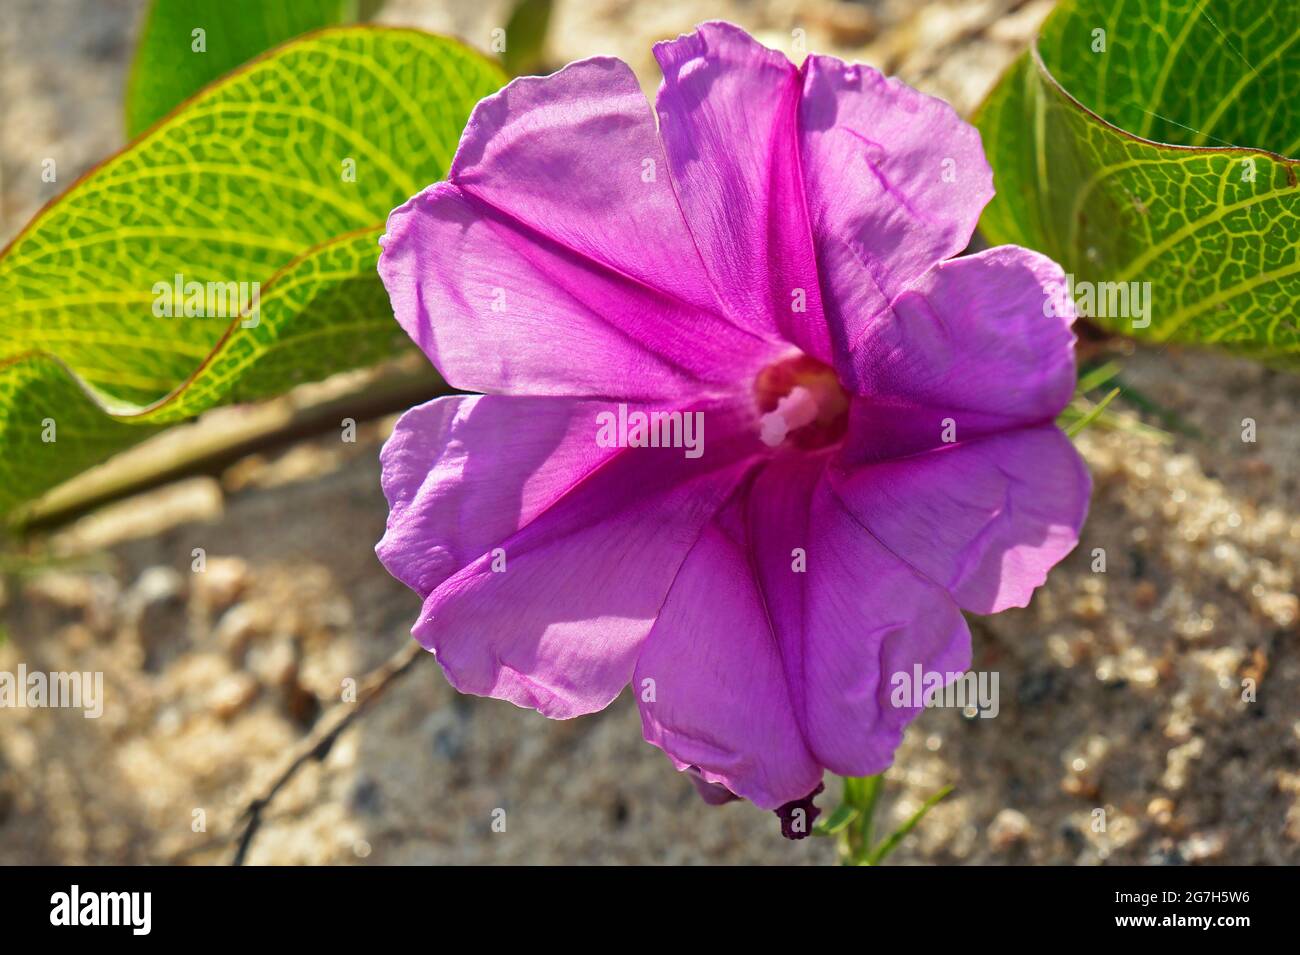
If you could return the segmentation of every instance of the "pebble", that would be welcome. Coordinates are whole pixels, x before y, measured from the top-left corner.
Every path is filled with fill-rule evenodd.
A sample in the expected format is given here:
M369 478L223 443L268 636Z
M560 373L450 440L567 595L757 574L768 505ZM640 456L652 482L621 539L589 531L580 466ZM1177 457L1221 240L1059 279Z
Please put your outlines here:
M1142 610L1149 610L1154 607L1159 597L1159 593L1154 583L1148 580L1141 580L1135 586L1133 592L1133 601L1136 607Z
M250 674L241 671L229 675L220 681L209 696L209 705L215 715L226 722L245 710L257 696L260 687L256 679Z
M1086 594L1076 599L1071 606L1071 612L1079 620L1086 623L1100 621L1106 614L1106 603L1102 595L1095 594Z
M1146 811L1149 818L1158 825L1162 827L1167 826L1172 821L1175 808L1173 801L1166 797L1156 797L1149 802Z
M1220 832L1198 832L1191 835L1179 845L1181 855L1189 862L1200 862L1210 860L1221 856L1226 846L1226 841Z
M234 663L241 664L250 644L255 637L266 632L270 625L270 609L259 603L245 602L230 607L219 619L214 629L213 636L218 645Z
M245 664L246 669L253 674L264 684L270 687L285 687L295 682L297 674L296 653L291 638L282 636L265 645L252 646L247 654Z
M196 575L195 587L196 593L203 606L211 613L219 613L230 606L244 594L249 582L249 565L244 559L237 557L212 557L207 560L205 571Z
M133 633L144 656L143 665L148 672L158 672L187 648L189 641L185 600L185 581L181 574L173 568L165 566L153 566L145 569L125 596L123 602L123 615L129 631Z
M1032 828L1030 821L1025 815L1017 810L1007 808L998 812L989 827L988 836L991 847L996 851L1003 851L1025 840Z

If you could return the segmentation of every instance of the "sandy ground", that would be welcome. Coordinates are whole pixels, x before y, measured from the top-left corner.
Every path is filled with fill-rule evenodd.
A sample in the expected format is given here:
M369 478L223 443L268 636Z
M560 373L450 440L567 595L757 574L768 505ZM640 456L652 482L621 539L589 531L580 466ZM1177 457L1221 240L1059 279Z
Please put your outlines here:
M975 621L975 668L1001 674L1001 712L991 721L935 709L914 723L888 777L886 816L897 822L946 782L957 788L894 856L902 863L1294 863L1300 860L1300 738L1297 577L1300 573L1299 378L1206 352L1123 348L1124 383L1164 411L1143 416L1169 433L1163 442L1130 430L1092 430L1078 440L1096 481L1091 515L1078 550L1054 572L1029 609ZM108 706L97 721L69 709L0 712L0 862L218 862L230 859L237 814L340 691L403 645L418 600L386 575L370 552L386 518L375 453L391 421L363 426L354 445L329 436L117 504L29 546L26 559L9 560L0 595L0 670L102 670ZM740 803L711 809L640 735L639 719L627 696L599 716L555 723L502 702L457 696L427 657L337 743L324 764L308 766L272 805L248 857L252 863L598 862L831 862L834 850L826 841L784 842L771 815ZM561 2L552 41L556 61L603 51L623 54L649 78L648 43L710 17L732 18L779 46L801 25L811 45L880 64L969 111L1045 12L1045 4L686 3L642 5ZM4 238L55 191L120 142L119 102L139 0L10 0L0 32ZM479 37L500 19L499 4L437 5L397 0L384 17ZM39 181L42 157L59 157L60 186ZM1242 418L1256 419L1257 441L1242 442ZM195 547L207 554L204 573L191 570ZM1243 679L1257 687L1255 702L1242 701ZM1092 570L1096 549L1106 551L1105 573Z

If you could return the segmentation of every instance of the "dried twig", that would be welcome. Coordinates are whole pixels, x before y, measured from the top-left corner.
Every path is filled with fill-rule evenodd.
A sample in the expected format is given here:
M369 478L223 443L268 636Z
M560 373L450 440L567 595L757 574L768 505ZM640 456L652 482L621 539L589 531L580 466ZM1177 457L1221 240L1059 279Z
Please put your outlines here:
M426 652L412 639L384 663L363 678L358 688L356 702L340 702L319 719L312 731L295 747L286 764L260 796L253 799L240 815L244 825L232 863L235 867L243 864L252 841L261 824L263 812L278 793L308 761L322 761L328 754L340 734L357 718Z

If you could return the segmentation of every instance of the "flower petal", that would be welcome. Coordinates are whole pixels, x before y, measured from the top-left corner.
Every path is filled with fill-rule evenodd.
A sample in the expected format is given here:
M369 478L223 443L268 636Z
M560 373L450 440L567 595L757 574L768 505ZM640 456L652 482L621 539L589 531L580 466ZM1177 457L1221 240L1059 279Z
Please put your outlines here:
M710 518L720 508L762 447L753 429L741 431L727 416L752 412L714 405L704 412L710 435L705 455L692 459L683 448L626 448L606 459L526 524L433 588L411 633L425 646L435 651L452 685L460 691L506 699L554 718L565 718L604 708L630 680L637 655L689 550ZM538 487L546 497L561 483L556 472L541 475ZM530 487L525 494L532 507L538 500ZM569 466L582 459L566 451ZM518 448L536 448L526 439Z
M865 328L851 355L859 398L853 402L847 453L851 461L895 457L995 432L1052 421L1071 398L1075 385L1073 314L1067 298L1059 294L1065 279L1059 266L1040 254L1009 245L940 263L898 296L890 309Z
M918 707L893 705L890 682L897 672L911 675L914 665L943 674L965 671L970 662L970 635L960 611L944 591L889 552L848 511L827 479L825 458L789 456L765 467L755 480L749 497L748 518L754 542L754 559L804 737L816 760L838 775L874 775L890 765L906 724L920 711Z
M829 363L830 351L798 157L797 123L800 92L800 73L782 53L764 47L732 24L718 22L701 24L695 32L654 46L664 77L656 102L664 145L684 215L716 289L733 316L742 316L761 332L780 335L809 354Z
M902 459L878 462L841 476L831 472L835 489L853 515L896 555L947 589L965 610L986 614L1028 604L1033 591L1045 581L1048 571L1076 546L1089 503L1090 480L1087 468L1067 436L1051 424L986 437Z
M923 94L862 64L847 64L830 56L810 55L804 63L799 122L802 164L810 220L821 267L827 314L836 337L851 343L875 314L933 264L961 252L967 246L981 212L993 195L992 176L977 131L941 100Z
M401 416L381 453L382 485L390 507L386 533L376 548L379 558L393 575L425 598L441 582L484 554L526 525L619 449L599 447L595 440L597 415L608 408L608 402L557 397L449 396L412 408Z
M763 808L772 809L804 796L818 784L823 774L804 744L791 704L779 650L771 634L742 540L731 536L735 531L716 520L706 528L681 569L638 660L633 683L647 741L663 749L681 771L694 766L702 779L722 786Z
M475 107L447 182L434 185L391 213L379 267L399 322L452 384L462 389L500 393L658 398L699 392L699 382L733 384L737 373L761 367L780 346L742 329L723 316L674 197L648 104L627 65L602 57L573 64L547 78L520 78Z

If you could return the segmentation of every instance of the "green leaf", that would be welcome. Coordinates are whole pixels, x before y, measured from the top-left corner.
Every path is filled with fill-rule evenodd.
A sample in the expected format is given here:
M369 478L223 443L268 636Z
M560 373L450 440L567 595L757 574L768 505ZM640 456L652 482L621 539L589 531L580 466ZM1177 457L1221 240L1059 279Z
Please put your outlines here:
M830 836L838 834L845 829L859 817L860 813L859 809L847 803L842 803L827 817L821 819L814 825L813 834L819 836Z
M147 13L128 82L126 117L128 138L134 138L204 86L274 46L308 31L356 21L359 11L357 0L294 0L290 3L261 0L153 0Z
M552 0L517 0L505 29L506 47L502 54L503 65L510 74L515 76L535 73L542 67L545 53L545 46L552 8Z
M1300 356L1300 330L1295 319L1300 292L1300 202L1294 156L1300 149L1300 106L1290 92L1300 71L1300 5L1265 0L1066 0L1047 18L1034 49L1017 61L976 115L999 190L980 223L989 240L1029 245L1057 259L1076 280L1076 297L1095 291L1091 318L1101 326L1152 340L1215 344L1237 352L1295 366ZM1121 308L1120 285L1089 288L1081 283L1123 283L1129 294L1149 289L1148 312Z
M123 152L109 159L49 205L0 256L0 476L0 514L164 426L223 402L263 397L332 372L373 362L406 346L376 275L377 241L389 210L445 173L469 111L507 79L495 64L454 41L414 31L355 27L324 31L288 44L210 87ZM187 283L260 283L258 313L226 307L218 317L159 317L160 290L180 274Z

